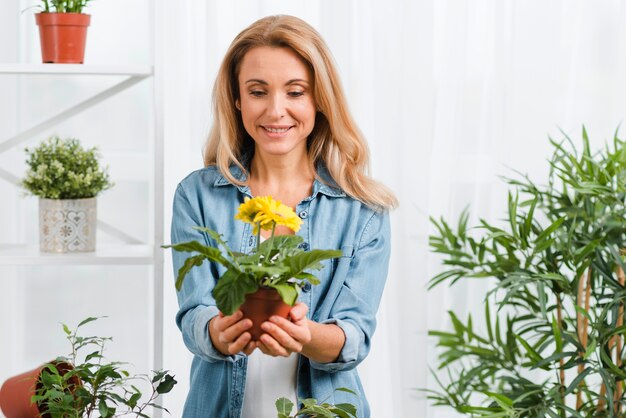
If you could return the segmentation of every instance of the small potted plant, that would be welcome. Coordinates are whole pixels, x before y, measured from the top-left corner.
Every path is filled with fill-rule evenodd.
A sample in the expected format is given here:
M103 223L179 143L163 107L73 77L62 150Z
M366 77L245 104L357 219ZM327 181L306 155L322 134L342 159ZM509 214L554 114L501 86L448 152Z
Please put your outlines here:
M46 252L82 252L95 251L97 211L96 195L112 186L106 169L100 167L96 148L84 149L77 139L69 138L63 140L54 136L32 149L26 148L28 170L21 184L31 194L39 197L40 250Z
M330 404L325 401L319 403L315 398L302 399L301 402L303 406L299 409L295 411L294 415L291 415L294 408L293 402L286 398L281 398L276 401L275 405L277 410L277 418L296 418L300 417L315 418L357 418L357 408L352 404L348 403L334 404ZM335 390L349 393L356 395L354 391L342 387Z
M213 246L206 246L196 241L175 244L163 247L198 254L190 256L179 270L176 282L177 291L181 289L186 274L195 266L199 266L206 260L218 263L226 268L226 272L221 276L212 292L218 309L226 315L230 315L240 308L246 317L252 319L253 327L250 331L253 340L258 340L262 332L260 325L272 315L278 315L287 318L291 307L296 303L301 289L307 282L314 286L320 281L306 270L317 270L323 267L321 261L341 256L340 250L315 250L306 251L299 247L304 238L296 235L287 235L273 236L276 226L283 225L297 233L302 222L291 208L274 199L270 195L251 199L246 197L234 219L252 224L254 228L253 233L257 235L257 247L251 254L242 254L231 251L218 232L202 227L195 228L208 234L217 245ZM261 243L260 230L271 230L271 237Z
M40 39L43 63L68 63L83 64L84 58L87 30L90 23L90 15L82 13L83 9L90 0L42 0L42 12L35 14L36 23L39 27Z
M155 401L160 395L170 392L177 381L166 371L155 371L151 376L143 375L131 376L128 371L121 369L124 363L104 361L103 352L106 344L112 338L95 336L83 337L78 335L79 328L99 318L90 317L84 320L72 331L64 323L63 328L67 338L71 345L71 353L66 357L61 357L32 371L8 379L0 390L0 407L7 418L86 418L95 417L108 418L124 416L147 417L146 409L150 407L162 409ZM151 389L148 399L142 401L143 394L137 386L139 381L144 381ZM84 357L78 354L87 351Z

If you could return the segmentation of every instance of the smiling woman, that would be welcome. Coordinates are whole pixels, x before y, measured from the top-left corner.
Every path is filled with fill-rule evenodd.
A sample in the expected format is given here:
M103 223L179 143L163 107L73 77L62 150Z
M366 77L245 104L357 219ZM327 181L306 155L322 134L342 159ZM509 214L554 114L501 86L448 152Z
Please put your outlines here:
M366 175L369 158L366 143L349 113L331 55L318 33L304 21L290 16L272 16L258 20L234 39L220 68L214 89L214 120L205 151L205 168L188 175L178 186L174 199L172 226L172 244L190 241L215 244L202 228L224 231L223 239L236 253L248 253L260 238L249 225L232 222L240 203L255 196L270 196L292 208L302 222L298 232L304 252L314 248L337 249L342 255L337 262L324 264L317 287L304 286L297 303L291 308L288 318L274 317L260 325L264 333L253 341L250 331L253 323L238 310L231 314L220 313L212 294L225 270L219 263L204 263L190 270L178 295L179 307L177 322L187 347L194 354L190 387L184 411L184 417L276 417L274 402L285 395L292 400L314 398L335 404L355 402L359 417L369 418L369 407L355 367L367 357L376 322L375 318L386 278L390 252L389 209L397 203L392 192ZM191 266L183 253L173 252L174 271ZM295 233L285 226L276 226L276 236ZM357 393L342 391L338 388L349 388Z

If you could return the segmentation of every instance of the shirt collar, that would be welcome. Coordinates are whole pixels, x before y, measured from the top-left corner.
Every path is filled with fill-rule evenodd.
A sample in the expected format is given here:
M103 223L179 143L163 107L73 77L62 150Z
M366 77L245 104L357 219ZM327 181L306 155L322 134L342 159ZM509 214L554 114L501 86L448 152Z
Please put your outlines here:
M308 200L315 198L319 192L320 193L330 197L344 197L347 195L338 186L331 176L327 169L323 163L319 163L317 166L317 175L314 181L312 194ZM218 176L214 183L214 186L218 187L231 185L237 187L241 192L250 195L249 187L245 185L241 186L233 185L218 169ZM229 168L231 174L237 181L245 182L247 178L246 173L243 172L241 168L233 164Z

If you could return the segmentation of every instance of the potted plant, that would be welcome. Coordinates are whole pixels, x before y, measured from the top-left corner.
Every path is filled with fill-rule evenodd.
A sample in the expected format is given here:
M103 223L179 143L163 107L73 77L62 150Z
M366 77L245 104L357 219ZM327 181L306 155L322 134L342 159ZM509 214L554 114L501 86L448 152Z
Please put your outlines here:
M230 315L240 308L246 317L252 319L254 325L250 332L254 341L258 339L262 333L260 324L274 314L287 318L290 308L296 303L301 289L307 282L314 286L320 281L306 270L317 270L323 267L320 261L341 256L340 250L314 250L306 251L299 247L304 238L294 235L286 235L274 236L275 227L280 224L297 232L302 222L292 209L269 196L251 198L246 197L234 219L252 224L254 228L253 233L257 235L257 247L250 255L233 252L223 240L218 232L202 227L195 228L205 233L217 244L213 246L206 246L196 241L175 244L163 247L198 254L190 256L179 270L175 286L180 291L186 274L195 266L199 266L206 260L218 263L227 269L218 281L212 292L218 309L226 315ZM261 230L271 230L271 237L261 243Z
M293 402L286 398L281 398L276 401L275 405L278 413L277 418L296 418L300 417L315 418L357 418L357 410L355 406L349 403L335 404L330 404L325 401L319 403L315 398L302 399L301 402L303 406L292 415L291 415L294 408ZM337 388L336 390L350 393L356 395L355 391L345 388Z
M538 185L526 177L506 180L516 189L508 198L508 215L504 225L496 225L483 220L474 228L468 228L468 213L464 211L455 229L442 219L433 222L438 232L430 237L431 249L443 257L444 270L431 280L431 286L468 279L492 279L496 285L485 297L483 326L478 326L470 316L464 321L451 311L452 331L431 331L441 349L438 368L450 377L435 375L441 389L430 391L430 398L435 404L451 407L465 415L489 417L620 417L624 415L626 368L624 362L624 337L626 326L624 321L626 224L626 143L615 136L611 147L592 153L584 127L582 149L578 150L568 138L562 142L551 141L554 148L547 185Z
M90 0L42 0L42 11L34 15L39 29L43 63L68 63L83 64L84 58L87 30L90 23L90 15L81 13Z
M169 392L177 382L167 371L155 371L151 376L143 375L131 376L128 371L121 369L124 363L116 362L106 362L103 356L105 344L112 339L94 336L84 337L78 335L79 328L99 318L90 317L84 320L72 331L64 324L63 328L71 347L71 353L66 357L61 357L31 372L8 379L0 390L0 407L7 418L83 418L97 417L106 418L125 416L147 417L146 412L147 407L162 409L155 401L161 395ZM142 393L137 386L139 381L143 381L152 389L147 400L141 401ZM82 356L83 351L89 352Z
M46 252L82 252L95 250L97 212L96 195L112 186L106 169L100 167L96 148L84 149L78 139L68 138L63 140L54 136L32 149L26 148L28 170L21 184L31 194L39 197L40 250Z

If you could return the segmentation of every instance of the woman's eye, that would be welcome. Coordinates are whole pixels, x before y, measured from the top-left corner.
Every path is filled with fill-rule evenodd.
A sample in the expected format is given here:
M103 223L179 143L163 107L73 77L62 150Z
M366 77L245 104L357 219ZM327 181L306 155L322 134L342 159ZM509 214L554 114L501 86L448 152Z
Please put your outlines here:
M304 92L302 91L293 91L288 93L288 95L291 97L299 97L304 95Z
M265 95L265 92L260 90L252 90L251 92L250 90L250 95L257 97L261 97L261 96Z

